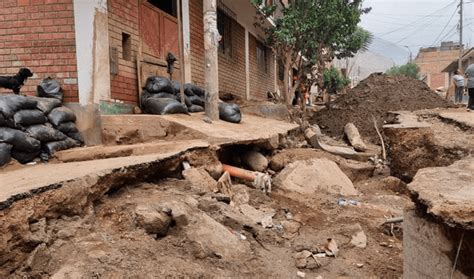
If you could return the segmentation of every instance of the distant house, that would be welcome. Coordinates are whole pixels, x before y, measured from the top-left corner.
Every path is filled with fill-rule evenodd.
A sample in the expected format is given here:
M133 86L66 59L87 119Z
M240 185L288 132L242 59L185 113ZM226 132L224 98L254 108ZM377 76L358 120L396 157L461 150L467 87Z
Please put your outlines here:
M465 51L462 57L462 70L465 70L469 65L474 63L474 48L470 48L470 49ZM443 69L443 72L448 74L449 76L449 83L450 85L452 81L451 79L454 74L454 73L458 68L458 63L459 59L457 58L452 61L447 67Z
M0 75L15 74L21 66L31 68L35 75L23 89L24 93L33 94L41 79L48 77L56 78L62 85L65 92L65 101L83 106L94 105L115 101L133 106L138 104L138 93L147 76L154 74L167 76L165 59L169 51L179 58L178 45L177 8L176 0L163 1L158 0L1 0L0 5L2 11L0 17ZM222 38L219 47L219 92L229 93L248 99L265 99L267 91L276 91L278 82L277 65L274 53L263 43L264 32L253 25L257 9L247 0L218 0L217 26ZM184 61L177 61L176 68L184 67L184 81L204 86L203 0L182 0L183 36L185 54ZM174 70L173 79L179 79L179 70ZM268 5L274 1L265 1Z
M452 63L452 61L459 57L459 49L460 47L458 43L450 42L442 42L440 46L438 47L421 48L414 62L420 69L420 74L430 88L435 89L442 87L446 90L449 86L449 74L443 71L446 67Z

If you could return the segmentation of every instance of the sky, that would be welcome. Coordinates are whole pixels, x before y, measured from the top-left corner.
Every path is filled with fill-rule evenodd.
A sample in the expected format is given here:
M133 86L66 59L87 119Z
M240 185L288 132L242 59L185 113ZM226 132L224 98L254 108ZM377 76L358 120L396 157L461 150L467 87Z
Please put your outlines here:
M420 47L425 47L439 45L441 41L459 41L459 33L457 28L459 20L458 6L460 0L364 0L364 6L373 8L370 13L362 16L361 26L370 31L377 37L374 48L383 49L384 45L389 49L398 49L397 57L391 57L397 62L403 58L399 57L404 53L408 61L409 49L415 57ZM474 46L474 0L464 0L464 43L469 47ZM387 52L382 54L387 56Z

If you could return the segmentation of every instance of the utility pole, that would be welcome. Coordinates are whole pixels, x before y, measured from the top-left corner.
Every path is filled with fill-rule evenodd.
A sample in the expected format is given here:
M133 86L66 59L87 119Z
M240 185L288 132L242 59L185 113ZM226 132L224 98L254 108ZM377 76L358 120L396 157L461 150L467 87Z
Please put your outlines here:
M221 37L218 31L217 24L217 5L216 0L203 0L203 19L204 31L205 69L204 73L205 79L205 121L214 121L219 119L218 102L218 47Z
M460 8L459 15L460 13L459 32L460 37L459 40L459 51L458 68L461 72L465 72L464 71L462 68L462 64L463 48L463 0L460 0Z

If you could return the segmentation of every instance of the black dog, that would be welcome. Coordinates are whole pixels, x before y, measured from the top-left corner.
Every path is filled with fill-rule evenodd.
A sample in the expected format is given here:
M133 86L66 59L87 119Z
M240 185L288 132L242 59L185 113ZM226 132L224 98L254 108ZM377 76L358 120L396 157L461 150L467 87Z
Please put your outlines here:
M16 94L19 94L21 88L24 84L24 83L28 78L33 76L33 73L27 68L21 68L18 73L14 76L3 76L5 77L0 76L0 87L10 89Z

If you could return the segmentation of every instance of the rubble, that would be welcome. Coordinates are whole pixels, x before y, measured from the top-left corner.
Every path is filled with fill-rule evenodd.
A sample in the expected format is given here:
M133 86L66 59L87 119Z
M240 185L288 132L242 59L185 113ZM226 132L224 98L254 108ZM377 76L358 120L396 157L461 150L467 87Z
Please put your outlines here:
M344 132L346 135L351 145L358 151L364 151L368 150L366 145L363 141L361 136L356 126L352 123L347 123L344 128Z

